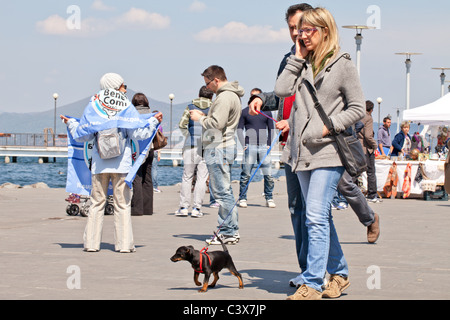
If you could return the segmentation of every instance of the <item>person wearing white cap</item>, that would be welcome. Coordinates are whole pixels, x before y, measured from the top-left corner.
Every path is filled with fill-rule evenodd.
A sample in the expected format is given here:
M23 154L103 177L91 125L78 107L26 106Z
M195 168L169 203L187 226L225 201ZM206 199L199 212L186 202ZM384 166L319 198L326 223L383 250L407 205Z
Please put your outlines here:
M124 84L124 80L123 79L119 74L113 73L107 73L101 78L100 82L100 86L101 90L110 89L120 90L120 89L123 84L125 87L125 93L126 91L126 87Z
M121 154L109 159L102 158L99 153L98 138L98 133L89 134L75 140L81 143L95 139L92 150L91 172L92 176L91 204L84 235L84 250L90 252L96 252L100 250L105 205L108 195L108 187L111 180L114 202L115 251L123 253L135 252L131 219L131 208L132 190L127 186L125 179L132 166L132 160L131 139L140 140L144 140L151 137L156 127L162 120L162 113L159 113L147 120L149 125L144 128L130 129L118 128L119 145L124 146L121 151ZM127 87L124 83L123 79L120 75L113 73L107 73L101 78L100 83L101 92L106 91L114 91L115 96L120 95L132 106L125 95ZM61 115L61 119L66 123L71 134L73 136L79 126L79 122L72 118L70 119Z

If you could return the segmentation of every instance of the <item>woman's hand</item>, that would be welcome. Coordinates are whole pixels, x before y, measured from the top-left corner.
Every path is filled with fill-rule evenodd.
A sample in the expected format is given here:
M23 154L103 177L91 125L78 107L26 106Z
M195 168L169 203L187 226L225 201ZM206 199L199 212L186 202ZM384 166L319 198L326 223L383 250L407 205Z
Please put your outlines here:
M322 132L322 137L325 137L329 135L330 133L326 126L324 124Z
M154 117L161 123L163 119L163 114L160 112L158 112Z
M67 123L69 119L69 118L66 117L62 115L60 115L60 117L65 124L67 124Z
M304 59L308 56L309 52L303 42L300 35L297 36L296 45L296 52L295 56L300 59Z

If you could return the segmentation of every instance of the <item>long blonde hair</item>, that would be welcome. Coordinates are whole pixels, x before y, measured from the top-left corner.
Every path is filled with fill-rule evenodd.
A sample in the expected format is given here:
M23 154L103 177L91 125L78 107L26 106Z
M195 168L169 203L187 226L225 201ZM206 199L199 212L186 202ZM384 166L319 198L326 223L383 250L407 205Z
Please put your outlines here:
M304 12L298 24L298 28L301 29L303 24L308 24L317 28L321 38L320 44L318 46L315 51L311 52L309 59L311 63L315 66L315 77L320 70L320 66L323 61L325 66L338 54L340 50L338 29L335 21L331 13L325 8L318 7ZM331 51L333 54L329 56ZM328 59L325 58L329 55Z

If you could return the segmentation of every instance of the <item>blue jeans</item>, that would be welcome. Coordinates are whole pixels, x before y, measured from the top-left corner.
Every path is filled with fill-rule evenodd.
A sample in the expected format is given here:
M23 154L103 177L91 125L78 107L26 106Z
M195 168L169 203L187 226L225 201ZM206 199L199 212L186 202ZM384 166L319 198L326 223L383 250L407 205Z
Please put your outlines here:
M220 204L218 215L219 233L226 235L234 235L238 230L238 212L231 184L231 167L236 157L236 149L234 145L232 148L225 149L219 148L213 148L204 150L204 156L210 177L210 189L216 202Z
M247 200L247 193L248 189L247 185L251 177L252 170L255 166L256 168L266 155L268 151L267 145L247 145L244 152L244 156L242 164L242 169L240 179L240 186L239 199ZM269 154L265 159L263 163L260 168L264 177L264 192L266 200L273 199L273 195L274 183L273 178L271 175L271 159Z
M288 206L291 216L291 220L296 242L296 250L299 266L302 271L306 270L307 243L308 243L307 231L304 219L305 219L305 211L306 211L304 199L302 194L299 180L297 174L292 171L291 167L285 162L285 170L287 190L288 200Z
M331 208L331 203L336 193L338 184L344 171L344 167L335 167L333 168L321 168L310 171L303 171L297 172L306 205L306 216L305 223L308 234L307 267L302 274L302 283L318 291L322 291L323 279L327 270L329 274L336 274L344 277L348 277L348 266L341 248L335 227L332 219Z

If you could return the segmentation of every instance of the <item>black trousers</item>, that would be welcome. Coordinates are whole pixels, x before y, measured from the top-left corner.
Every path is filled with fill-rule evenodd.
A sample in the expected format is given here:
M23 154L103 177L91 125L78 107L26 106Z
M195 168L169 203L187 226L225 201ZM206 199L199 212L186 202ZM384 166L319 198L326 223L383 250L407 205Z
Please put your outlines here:
M153 186L151 170L152 170L152 164L154 156L154 151L151 149L146 160L141 166L137 172L135 179L133 182L133 195L131 203L131 215L135 216L148 215L153 215Z
M369 152L366 152L366 157L368 169L367 170L367 179L368 185L367 192L368 190L367 197L369 199L373 199L377 197L377 182L375 164L375 155L374 153L370 154Z

